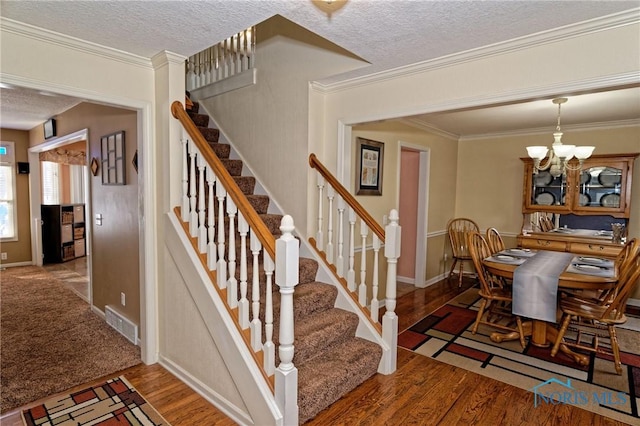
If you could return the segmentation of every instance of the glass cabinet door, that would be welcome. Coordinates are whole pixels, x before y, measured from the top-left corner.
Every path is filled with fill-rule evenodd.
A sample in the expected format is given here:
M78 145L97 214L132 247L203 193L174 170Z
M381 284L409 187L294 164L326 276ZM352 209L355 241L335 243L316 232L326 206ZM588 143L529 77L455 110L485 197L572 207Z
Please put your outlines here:
M626 201L624 196L627 171L627 167L626 163L606 162L601 162L594 164L585 163L581 172L579 172L578 185L578 199L574 210L583 211L616 212L625 210L625 205Z
M570 209L571 197L569 193L570 189L566 175L553 176L548 170L534 173L532 164L525 165L525 210L534 211L565 212Z

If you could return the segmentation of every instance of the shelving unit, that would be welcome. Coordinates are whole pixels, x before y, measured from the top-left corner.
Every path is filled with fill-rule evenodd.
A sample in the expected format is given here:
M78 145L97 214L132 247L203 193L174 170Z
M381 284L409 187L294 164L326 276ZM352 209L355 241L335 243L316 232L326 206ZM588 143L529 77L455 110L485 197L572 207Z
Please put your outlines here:
M43 258L43 263L58 263L68 261L80 257L85 256L86 251L85 234L85 211L84 204L69 204L65 205L41 205L42 226Z

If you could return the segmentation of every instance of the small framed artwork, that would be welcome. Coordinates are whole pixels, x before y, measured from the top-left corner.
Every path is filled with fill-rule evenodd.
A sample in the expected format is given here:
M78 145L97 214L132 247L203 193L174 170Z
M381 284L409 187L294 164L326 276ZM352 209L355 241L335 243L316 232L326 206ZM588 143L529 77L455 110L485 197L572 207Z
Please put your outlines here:
M48 120L43 124L44 138L44 139L48 139L56 136L56 124L55 119L52 118Z
M383 162L384 158L384 143L357 137L356 140L356 195L382 195Z
M120 131L101 137L101 158L102 180L102 185L125 185L125 131Z
M136 152L134 154L132 161L132 163L137 174L138 172L138 156L137 149Z
M95 157L93 157L90 166L90 168L93 176L97 176L99 168L99 164L97 158Z

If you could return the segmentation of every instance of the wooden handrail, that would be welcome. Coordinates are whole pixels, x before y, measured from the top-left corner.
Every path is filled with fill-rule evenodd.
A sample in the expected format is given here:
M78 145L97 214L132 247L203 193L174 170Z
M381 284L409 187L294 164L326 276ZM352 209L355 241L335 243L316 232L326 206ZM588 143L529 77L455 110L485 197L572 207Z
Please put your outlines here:
M353 196L332 174L317 158L315 154L311 153L309 157L309 163L311 167L317 169L318 171L331 186L339 193L342 198L362 219L373 232L379 237L381 241L385 241L385 232L383 228Z
M223 186L249 225L251 229L256 235L264 248L275 262L275 239L263 221L255 211L237 184L217 156L210 147L185 110L180 101L174 101L171 107L172 115L181 123L200 151L206 161L212 168L218 180L221 181Z

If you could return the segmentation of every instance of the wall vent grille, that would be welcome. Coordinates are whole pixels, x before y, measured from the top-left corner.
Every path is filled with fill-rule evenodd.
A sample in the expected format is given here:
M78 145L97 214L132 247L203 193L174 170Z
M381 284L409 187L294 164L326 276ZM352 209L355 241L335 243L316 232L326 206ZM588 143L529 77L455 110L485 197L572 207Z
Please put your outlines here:
M128 339L128 340L137 345L138 335L138 326L125 317L121 314L116 311L110 304L105 307L105 312L106 322L117 331Z

